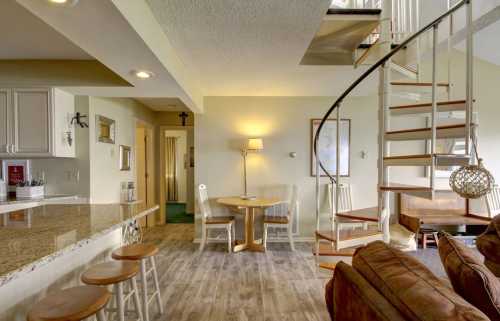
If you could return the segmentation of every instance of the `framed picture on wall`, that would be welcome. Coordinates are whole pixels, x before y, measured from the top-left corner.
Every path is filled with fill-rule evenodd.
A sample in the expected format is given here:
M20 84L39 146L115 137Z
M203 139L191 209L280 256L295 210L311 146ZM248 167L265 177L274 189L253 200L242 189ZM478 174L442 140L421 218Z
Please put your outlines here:
M318 154L323 165L329 173L335 175L336 173L336 158L337 148L336 143L337 127L337 123L336 119L328 119L322 129L318 143ZM350 123L350 119L340 119L340 175L344 177L350 176L350 138L351 134ZM314 152L314 138L320 123L322 119L311 119L311 135L310 139L311 145L311 176L316 177L316 158ZM322 169L320 169L320 176L327 176Z

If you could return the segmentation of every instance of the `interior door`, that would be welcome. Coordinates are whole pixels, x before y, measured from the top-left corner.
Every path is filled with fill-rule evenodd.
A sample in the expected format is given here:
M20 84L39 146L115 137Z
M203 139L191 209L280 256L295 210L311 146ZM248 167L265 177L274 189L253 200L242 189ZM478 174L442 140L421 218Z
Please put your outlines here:
M50 89L16 89L13 91L14 109L14 135L15 153L19 155L30 156L34 156L51 155L52 149L51 139L52 129L52 107Z

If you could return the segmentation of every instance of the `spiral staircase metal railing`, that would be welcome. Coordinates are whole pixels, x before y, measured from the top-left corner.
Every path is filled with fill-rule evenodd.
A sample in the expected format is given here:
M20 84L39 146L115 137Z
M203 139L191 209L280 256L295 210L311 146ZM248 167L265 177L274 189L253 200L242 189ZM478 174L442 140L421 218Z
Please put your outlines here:
M432 198L434 194L436 165L443 164L441 155L436 153L436 139L459 135L465 139L465 155L456 155L446 159L447 164L458 165L470 162L470 139L471 135L473 94L472 81L473 48L472 41L472 7L471 0L461 0L452 7L449 2L449 10L401 42L370 67L339 96L323 117L316 131L313 148L316 161L316 237L317 248L316 255L319 255L320 221L320 169L324 172L331 182L336 185L335 204L332 215L334 220L338 217L339 211L340 151L340 111L342 102L354 89L376 70L380 70L379 97L379 147L378 170L378 228L385 242L389 242L389 219L390 215L389 200L389 192L412 194L421 197ZM390 110L389 101L391 83L389 73L391 58L411 44L428 31L432 31L432 83L427 83L432 89L431 96L433 101L429 104L420 104L430 107L417 112L425 112L430 114L431 126L425 130L431 146L428 162L422 162L421 158L417 159L410 156L399 157L406 158L406 162L398 162L389 156L389 141L394 140L413 140L424 139L421 134L414 134L425 129L416 129L405 136L397 137L388 135ZM439 25L448 17L450 22L449 39L452 35L452 20L453 14L462 7L466 7L466 16L465 27L467 32L466 41L466 99L460 104L451 104L456 102L446 102L451 105L443 108L443 103L437 101L437 93L440 85L437 81L436 64ZM389 182L389 166L407 166L430 166L430 185L425 187L392 186ZM318 154L318 144L324 124L335 111L336 125L336 174L329 173ZM460 130L439 127L437 123L439 111L448 111L454 108L458 110L465 110L465 124L461 125ZM332 225L331 237L322 237L334 245L335 250L358 245L351 235L348 242L342 242L338 224L336 220ZM365 238L361 235L359 238L360 246L378 237ZM452 41L448 39L448 51ZM384 30L390 33L390 26ZM390 158L392 162L383 162ZM361 217L356 222L364 221Z

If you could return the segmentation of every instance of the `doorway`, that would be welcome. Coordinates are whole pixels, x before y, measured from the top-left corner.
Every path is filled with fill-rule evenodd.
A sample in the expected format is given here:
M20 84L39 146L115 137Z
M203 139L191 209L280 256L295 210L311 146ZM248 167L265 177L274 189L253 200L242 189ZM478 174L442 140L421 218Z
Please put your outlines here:
M161 162L162 179L160 191L161 195L161 203L164 208L165 217L163 223L194 223L194 136L193 127L162 127L160 132L161 140Z
M155 203L155 187L153 179L154 179L154 144L153 140L154 130L151 125L139 121L136 123L135 136L135 151L136 189L136 198L139 202L136 206L143 209L153 206ZM139 221L142 226L155 226L155 218L153 215L149 215L139 220Z

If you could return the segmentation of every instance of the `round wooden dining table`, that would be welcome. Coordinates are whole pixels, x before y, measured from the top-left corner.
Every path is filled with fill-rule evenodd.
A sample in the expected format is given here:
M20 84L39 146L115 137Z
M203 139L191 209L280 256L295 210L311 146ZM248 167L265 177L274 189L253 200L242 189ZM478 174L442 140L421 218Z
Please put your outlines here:
M264 251L263 245L256 242L254 238L254 225L255 209L259 208L264 209L282 203L283 201L277 198L258 198L249 200L238 197L226 197L217 199L217 203L230 207L244 208L245 222L245 240L242 242L237 242L237 244L234 248L234 252L237 252L245 250L260 252Z

